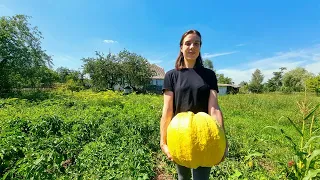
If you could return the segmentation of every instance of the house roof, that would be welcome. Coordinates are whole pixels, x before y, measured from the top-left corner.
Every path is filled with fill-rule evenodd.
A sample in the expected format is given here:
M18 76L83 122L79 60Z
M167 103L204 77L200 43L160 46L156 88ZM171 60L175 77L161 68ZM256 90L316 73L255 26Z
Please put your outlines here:
M222 84L218 83L218 86L223 87L227 87L228 86L236 88L239 88L240 86L232 84Z
M163 68L155 64L151 64L151 69L155 71L156 73L156 75L151 78L153 79L164 79L165 75L165 72Z

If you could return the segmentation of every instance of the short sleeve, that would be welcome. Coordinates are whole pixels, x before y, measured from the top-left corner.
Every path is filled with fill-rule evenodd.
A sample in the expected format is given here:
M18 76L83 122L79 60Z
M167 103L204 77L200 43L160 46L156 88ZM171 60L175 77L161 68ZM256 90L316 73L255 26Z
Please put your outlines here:
M214 71L210 70L208 74L210 74L206 77L209 78L208 81L207 81L210 87L210 89L215 90L216 90L218 94L219 91L218 86L217 76L216 78L216 73Z
M164 81L162 89L162 93L164 93L165 90L174 91L174 85L173 72L171 71L169 71L165 74Z

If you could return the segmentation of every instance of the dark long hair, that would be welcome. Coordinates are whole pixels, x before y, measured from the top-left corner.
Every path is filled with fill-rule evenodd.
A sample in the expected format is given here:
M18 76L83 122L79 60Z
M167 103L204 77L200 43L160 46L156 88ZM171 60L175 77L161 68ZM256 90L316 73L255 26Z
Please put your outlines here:
M175 64L175 68L178 70L182 70L180 69L185 68L185 65L183 53L179 50L179 54L177 58ZM199 31L195 30L189 30L183 34L180 41L180 48L183 44L183 41L186 36L190 34L195 34L199 36L200 38L200 47L202 44L201 35ZM196 62L194 66L195 68L202 67L203 67L203 63L201 55L201 53L200 52L198 58L197 56Z

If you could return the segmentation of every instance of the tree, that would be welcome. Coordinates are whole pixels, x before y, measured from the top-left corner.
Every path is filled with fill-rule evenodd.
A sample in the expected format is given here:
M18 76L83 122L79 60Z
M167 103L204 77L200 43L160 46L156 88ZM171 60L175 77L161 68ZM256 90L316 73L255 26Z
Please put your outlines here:
M141 88L150 83L152 75L154 75L147 60L141 56L131 52L124 50L120 51L118 55L112 55L109 53L106 57L101 53L97 53L98 58L84 58L84 73L88 73L93 84L94 88L101 89L113 89L116 84L123 86L123 87L127 85L137 89Z
M258 69L256 69L252 75L251 82L250 80L249 87L249 91L253 92L254 93L261 93L263 90L263 86L262 84L264 77L260 70Z
M41 47L41 41L42 37L40 31L38 31L37 27L30 27L28 20L29 17L22 15L18 15L11 17L1 17L0 20L0 91L7 91L13 88L29 87L33 87L37 86L39 82L38 79L40 79L38 71L43 68L52 65L52 61L51 57L47 55Z
M121 62L121 69L123 73L124 82L128 85L137 89L142 88L149 84L150 84L151 78L156 73L152 71L148 62L145 58L135 53L132 53L126 50L122 50L118 55Z
M213 64L211 60L207 59L206 58L203 62L204 67L209 69L214 70Z
M239 86L242 87L248 85L248 82L244 81L243 81L241 82L240 82Z
M233 84L232 79L228 77L225 77L224 74L217 74L217 79L218 83L225 84Z
M249 89L249 85L248 82L244 81L242 81L242 83L241 81L239 85L240 87L239 93L243 94L248 93Z
M309 78L313 77L313 74L308 72L307 70L301 67L298 67L288 72L283 75L283 80L282 82L284 87L283 88L284 91L290 92L294 91L295 92L299 92L303 91L306 86L305 81Z
M316 92L317 96L318 95L320 94L320 72L317 76L311 77L305 80L307 81L305 82L306 84L307 89L312 92Z
M284 67L280 67L282 68L278 68L281 70L277 72L273 72L273 76L274 75L271 79L270 78L266 84L266 86L267 90L271 92L278 91L281 89L282 85L282 81L284 70L288 69Z
M39 69L38 69L36 77L40 77L41 78L36 78L40 81L36 83L41 85L39 86L41 87L53 87L54 83L58 81L59 79L58 73L55 71L46 67L43 66Z
M65 67L60 67L56 69L56 71L59 77L59 82L61 83L65 83L67 81L67 77L71 72L71 70Z
M83 65L84 69L84 73L88 73L92 82L93 87L96 89L100 90L109 89L113 89L114 85L121 82L119 81L122 77L123 72L121 71L120 66L119 60L114 54L113 56L110 52L106 57L103 53L97 52L96 53L97 58L85 58L81 59L83 60L85 64Z
M65 67L60 67L56 69L56 74L57 72L58 78L60 83L65 83L69 80L72 79L73 81L78 83L79 82L83 80L83 76L84 76L82 72L76 70L72 70Z

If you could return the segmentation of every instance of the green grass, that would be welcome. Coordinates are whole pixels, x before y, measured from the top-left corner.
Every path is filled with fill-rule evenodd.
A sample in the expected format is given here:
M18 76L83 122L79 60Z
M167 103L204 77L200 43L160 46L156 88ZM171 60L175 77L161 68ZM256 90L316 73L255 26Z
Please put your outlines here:
M154 95L137 95L133 94L124 96L115 92L106 92L96 93L89 91L74 93L54 91L55 92L20 94L13 98L0 99L0 176L4 179L34 178L51 179L154 179L161 176L176 178L174 165L166 159L159 147L159 125L162 109L162 96ZM219 103L224 114L226 131L230 146L229 155L224 162L211 169L211 179L285 179L284 167L280 163L287 163L292 157L294 152L290 149L290 144L281 134L272 129L263 129L267 126L279 126L292 137L295 142L299 143L299 136L285 117L289 117L300 127L302 117L297 102L304 99L304 95L258 94L243 95L219 96ZM319 97L308 96L309 103L314 106L320 102ZM319 128L319 122L317 118L314 129Z
M272 129L265 129L266 126L276 126L282 128L288 135L292 137L295 142L299 143L300 138L286 117L290 117L299 127L300 122L302 118L297 102L303 100L305 96L298 95L264 94L252 94L248 95L241 95L225 96L220 98L220 104L223 110L224 114L227 134L231 145L229 158L221 166L225 168L232 163L233 168L229 169L224 176L234 173L241 172L241 178L250 177L255 178L278 179L283 169L280 165L279 162L285 163L291 159L294 153L290 147L291 143L286 140L280 133ZM245 161L246 157L257 152L261 153L264 155L253 158L254 166L248 169L247 162ZM312 97L308 99L314 106L320 102L318 97Z

